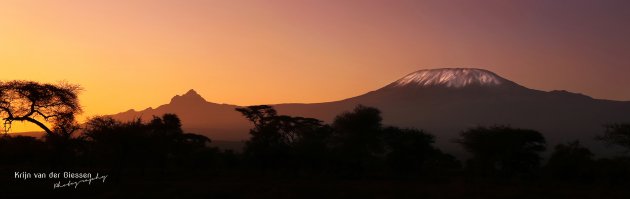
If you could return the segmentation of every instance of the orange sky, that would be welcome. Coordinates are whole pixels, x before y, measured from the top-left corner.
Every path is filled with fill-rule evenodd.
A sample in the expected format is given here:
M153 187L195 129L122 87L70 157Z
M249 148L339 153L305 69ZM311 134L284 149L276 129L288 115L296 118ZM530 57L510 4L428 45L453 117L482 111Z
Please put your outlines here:
M507 1L501 0L479 1L384 1L352 0L342 1L276 0L272 1L196 0L163 1L159 0L118 0L96 1L70 0L4 0L0 5L0 81L23 79L45 82L65 81L82 85L85 89L81 97L86 116L117 113L131 108L140 109L167 103L172 96L194 88L209 101L242 105L290 102L317 102L337 100L358 95L381 87L415 70L442 67L476 67L490 70L527 87L544 90L563 89L587 94L598 98L630 100L630 92L626 85L630 85L630 28L627 24L630 19L628 1ZM31 129L18 127L16 131Z

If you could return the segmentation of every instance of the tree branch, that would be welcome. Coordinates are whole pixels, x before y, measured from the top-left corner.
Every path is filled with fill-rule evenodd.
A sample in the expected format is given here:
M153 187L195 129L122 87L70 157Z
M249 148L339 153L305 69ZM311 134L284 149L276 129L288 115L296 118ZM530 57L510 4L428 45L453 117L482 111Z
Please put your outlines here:
M4 107L0 107L0 109L5 110L3 111L7 112L8 116L8 118L12 118L13 116L13 115L9 108Z
M47 126L40 122L32 118L28 117L21 117L15 118L10 117L5 119L5 120L14 121L27 121L33 123L37 125L44 130L47 134L52 135L53 133Z

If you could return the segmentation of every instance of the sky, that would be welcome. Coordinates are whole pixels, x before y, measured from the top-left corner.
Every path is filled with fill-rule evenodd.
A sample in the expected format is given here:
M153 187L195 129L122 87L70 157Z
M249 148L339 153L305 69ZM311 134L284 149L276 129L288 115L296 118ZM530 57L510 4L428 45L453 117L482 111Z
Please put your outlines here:
M245 1L223 0L107 0L100 1L67 0L0 0L0 81L31 80L42 82L64 81L81 85L85 89L79 96L85 112L80 118L121 112L131 109L140 110L165 104L175 95L194 89L211 102L241 105L333 101L355 96L383 87L409 73L422 69L449 67L470 67L487 69L527 87L542 90L566 90L604 99L630 101L630 25L630 1L546 0L513 1L507 0L438 0L434 1L408 0L251 0Z

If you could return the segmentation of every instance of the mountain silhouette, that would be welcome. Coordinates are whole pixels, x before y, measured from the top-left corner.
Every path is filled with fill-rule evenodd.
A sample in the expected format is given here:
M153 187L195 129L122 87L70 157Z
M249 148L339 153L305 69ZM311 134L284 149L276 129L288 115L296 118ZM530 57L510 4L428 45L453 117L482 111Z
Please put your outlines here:
M247 139L250 124L234 109L239 106L213 103L207 101L193 89L182 95L177 95L172 98L168 104L162 105L156 108L148 108L141 111L137 111L132 109L125 112L112 115L113 118L124 121L133 120L139 118L144 121L148 121L154 116L160 116L166 113L176 113L182 121L185 131L193 132L206 135L214 140L238 141Z
M436 136L437 146L451 153L460 154L462 150L453 141L463 130L480 125L509 125L513 127L534 129L540 132L547 138L549 146L578 139L598 153L605 153L610 151L594 140L595 136L602 133L604 124L630 121L630 102L595 99L585 95L564 91L543 91L527 88L487 70L468 68L445 68L417 71L374 91L358 96L338 101L306 104L302 103L277 104L273 106L282 114L317 118L330 123L338 113L351 110L358 104L375 107L381 110L384 124L425 129ZM132 110L114 115L115 119L128 120L139 117L146 120L153 115L160 115L164 113L177 113L182 120L185 130L206 135L215 140L244 140L248 138L248 130L251 126L235 109L236 105L209 103L192 89L183 95L173 97L170 103L156 108L137 111Z
M184 104L188 105L193 104L200 104L207 103L207 102L202 96L198 94L195 90L192 89L188 91L188 92L181 96L177 95L172 98L169 104Z

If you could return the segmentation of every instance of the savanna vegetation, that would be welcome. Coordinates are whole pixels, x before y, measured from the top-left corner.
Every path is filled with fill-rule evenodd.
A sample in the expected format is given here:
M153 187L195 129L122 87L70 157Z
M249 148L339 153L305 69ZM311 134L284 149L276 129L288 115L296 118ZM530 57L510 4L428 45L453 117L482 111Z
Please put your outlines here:
M211 138L183 131L180 119L174 114L155 116L149 121L118 121L106 116L94 117L80 125L74 118L81 110L77 97L81 87L67 84L41 84L36 82L14 81L0 84L0 114L7 130L14 121L30 122L39 125L47 134L42 138L4 134L0 136L0 170L3 174L0 194L15 196L37 189L42 196L50 192L69 194L91 194L95 197L146 197L161 198L202 196L216 198L413 198L423 197L444 198L621 198L629 196L625 188L630 182L630 158L623 156L611 158L597 158L578 141L552 146L550 156L544 159L541 154L549 148L543 135L537 131L506 126L481 126L463 130L457 141L472 157L461 161L434 146L435 135L423 130L384 125L379 109L359 105L354 110L340 113L330 125L317 119L279 114L273 107L264 105L236 108L253 126L242 153L210 147ZM37 171L77 171L98 172L109 175L109 182L77 189L55 190L46 185L12 179L13 171ZM607 125L598 140L630 149L630 124Z

